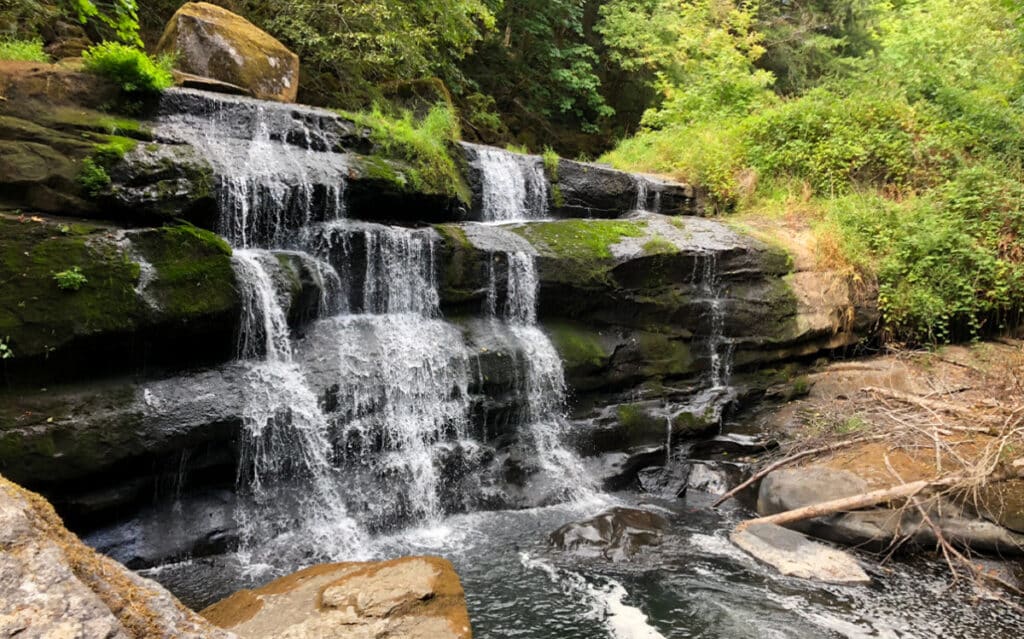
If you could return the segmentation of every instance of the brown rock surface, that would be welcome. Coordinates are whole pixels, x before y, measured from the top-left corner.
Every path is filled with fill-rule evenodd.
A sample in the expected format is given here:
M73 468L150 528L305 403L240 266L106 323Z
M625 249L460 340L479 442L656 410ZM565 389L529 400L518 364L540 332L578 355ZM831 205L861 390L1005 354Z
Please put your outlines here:
M299 81L299 58L277 40L242 17L218 6L202 2L183 4L170 20L157 46L157 52L175 54L177 69L185 73L212 78L218 81L242 87L258 98L294 103L297 96Z
M297 639L307 637L326 639L471 639L471 632L463 591L456 573L448 561L434 557L410 557L385 562L328 564L315 566L277 580L257 590L244 590L204 610L202 614L212 622L247 639Z
M65 528L53 509L44 499L0 477L0 636L24 639L68 637L119 639L231 639L234 635L216 628L184 607L169 593L155 583L140 577L112 560L91 550Z

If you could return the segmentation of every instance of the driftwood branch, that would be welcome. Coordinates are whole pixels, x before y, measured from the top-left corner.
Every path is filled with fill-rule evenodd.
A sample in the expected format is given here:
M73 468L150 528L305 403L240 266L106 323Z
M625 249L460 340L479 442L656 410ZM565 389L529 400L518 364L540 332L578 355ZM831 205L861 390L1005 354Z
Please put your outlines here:
M831 452L860 443L885 439L887 435L873 435L846 440L796 453L767 466L753 475L748 479L726 493L713 503L713 507L717 507L754 483L774 471L785 466L805 458L824 453Z
M950 403L925 398L899 391L877 387L864 387L863 391L887 397L933 411L940 411L964 417L973 418L977 418L973 411Z
M969 479L967 474L954 474L939 479L931 480L921 480L857 495L819 503L743 522L737 525L736 530L740 531L752 525L769 524L784 525L817 517L825 516L841 512L848 512L900 499L911 498L925 490L955 486ZM991 483L1024 477L1024 458L1017 460L1004 470L989 475L987 482Z

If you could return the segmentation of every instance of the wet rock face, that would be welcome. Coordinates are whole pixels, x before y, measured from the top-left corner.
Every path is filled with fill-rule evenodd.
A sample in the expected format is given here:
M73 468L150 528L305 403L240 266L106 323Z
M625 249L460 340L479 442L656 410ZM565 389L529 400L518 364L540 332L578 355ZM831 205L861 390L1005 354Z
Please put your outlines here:
M277 40L240 16L215 5L203 2L191 3L182 6L170 20L157 47L157 52L176 55L176 67L186 73L203 76L242 87L258 98L286 102L295 102L299 85L299 58Z
M201 612L207 619L245 639L268 639L282 637L317 637L399 639L470 639L472 635L463 589L449 561L433 557L412 557L387 562L336 564L315 566L275 581L260 589L241 591Z
M128 639L134 637L164 637L168 639L230 639L235 636L217 628L183 607L176 599L156 583L140 577L113 561L91 550L64 528L52 507L39 496L24 490L0 477L0 630L7 636L32 637L103 637L111 639Z
M563 550L572 551L585 556L601 556L616 561L625 560L635 555L645 547L660 544L663 532L668 526L668 522L664 517L649 511L625 508L614 508L589 520L567 524L552 533L549 540L552 545Z

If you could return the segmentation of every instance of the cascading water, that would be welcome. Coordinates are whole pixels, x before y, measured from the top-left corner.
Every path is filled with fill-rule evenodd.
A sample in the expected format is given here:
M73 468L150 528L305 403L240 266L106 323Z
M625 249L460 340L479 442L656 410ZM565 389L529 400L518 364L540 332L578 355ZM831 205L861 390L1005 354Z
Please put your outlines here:
M479 168L482 174L482 198L483 220L487 222L503 222L544 218L548 213L548 187L542 160L538 157L519 154L495 148L476 145L467 145L475 151Z
M473 360L461 329L441 319L434 231L367 224L345 219L344 186L346 167L327 112L314 117L282 106L171 90L160 136L188 141L203 150L215 168L220 231L235 248L234 262L243 300L243 323L238 348L247 386L238 486L243 499L237 517L242 529L242 549L253 564L267 563L285 569L320 559L350 559L371 553L372 535L411 523L436 521L449 511L466 507L458 494L458 474L487 463L486 446L472 436L470 382ZM561 363L551 343L535 325L537 280L532 255L510 253L503 302L491 302L504 321L497 330L519 344L525 412L517 429L520 444L539 465L539 471L564 499L590 486L573 455L559 443L565 420L565 390ZM547 185L539 159L485 148L481 154L487 215L498 221L544 216L547 205ZM303 278L319 291L318 317L295 335L289 325L295 282Z
M301 117L285 105L275 105L256 100L218 96L183 88L166 92L161 103L162 115L157 133L161 138L188 142L201 149L214 168L219 216L218 230L234 247L294 247L300 236L296 231L316 221L344 218L344 195L347 170L343 155L335 152L339 142L324 124L338 117L325 110Z
M637 193L634 208L634 210L658 213L661 208L661 190L655 190L653 200L650 195L650 183L649 179L641 175L634 175L633 179Z
M496 298L498 288L492 263L486 306L493 317L503 319L516 340L522 355L519 363L523 369L522 390L526 400L525 428L523 432L534 450L543 481L548 482L548 488L559 493L562 498L577 499L593 495L593 482L576 455L561 443L566 424L566 388L562 361L547 335L536 324L537 291L539 282L534 257L524 252L516 251L505 254L506 262L505 302L499 316Z
M238 469L240 490L250 499L237 512L243 550L260 549L260 556L299 561L315 558L328 559L344 544L346 554L359 556L358 544L366 537L348 514L330 459L330 424L293 357L289 328L272 272L280 267L276 256L267 250L235 250L233 258L241 290L244 311L239 356L252 362L245 375L246 397L243 420L245 434ZM302 546L295 545L295 538L302 539Z

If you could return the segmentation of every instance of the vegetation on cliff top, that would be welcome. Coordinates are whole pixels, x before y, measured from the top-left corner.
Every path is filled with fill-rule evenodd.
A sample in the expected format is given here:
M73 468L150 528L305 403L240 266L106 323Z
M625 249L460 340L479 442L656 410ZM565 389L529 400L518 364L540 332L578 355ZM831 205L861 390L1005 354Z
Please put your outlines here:
M620 17L617 51L642 59L659 73L655 85L667 97L644 114L645 131L625 141L603 159L623 168L663 173L706 186L717 210L754 216L785 217L816 229L819 256L863 279L877 279L887 335L901 341L928 342L967 338L1020 323L1024 300L1024 72L1022 34L1014 13L998 0L923 0L902 3L848 2L852 13L823 40L798 33L783 52L760 27L761 12L780 3L740 3L692 2L681 11L670 2L651 3L645 11ZM642 30L644 24L662 25L664 29Z

